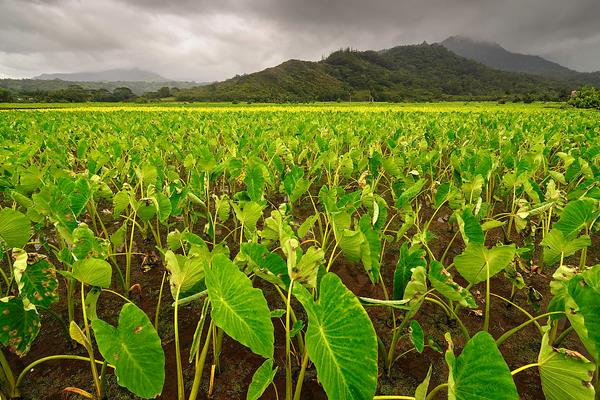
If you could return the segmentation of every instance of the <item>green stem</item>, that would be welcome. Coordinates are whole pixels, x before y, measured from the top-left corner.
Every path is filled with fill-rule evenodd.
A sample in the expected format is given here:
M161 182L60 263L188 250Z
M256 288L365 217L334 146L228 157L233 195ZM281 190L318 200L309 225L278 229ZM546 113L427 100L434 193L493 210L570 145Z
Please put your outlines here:
M291 296L293 288L294 283L294 279L291 279L287 297L286 306L286 372L286 400L292 400L292 392L293 388L291 364L291 343L290 336L291 300Z
M90 360L90 365L93 379L98 399L102 399L101 385L96 365L95 360L94 354L92 346L92 341L89 324L88 325L87 313L85 303L85 289L84 284L82 281L80 290L81 292L81 300L83 319L84 326L85 330L85 334L87 338L89 345L85 347L88 352Z
M553 346L557 346L560 345L565 338L568 337L569 334L574 331L574 330L573 326L569 326L569 327L565 329L555 341L554 340Z
M496 344L498 347L504 343L508 338L523 328L536 321L540 319L545 318L551 315L564 314L564 312L560 311L551 312L540 315L534 318L528 320L503 334L500 338L496 340Z
M513 376L527 369L539 366L539 363L531 363L518 368L512 371L511 370L511 375Z
M158 299L155 313L155 317L154 326L156 331L158 332L159 326L159 317L160 313L163 290L167 272L166 273L166 269L163 274L161 285L160 287Z
M179 335L178 318L178 303L180 292L181 286L178 286L176 294L176 301L174 307L174 333L175 337L176 357L177 374L178 392L178 400L185 400L185 396L184 387L182 365L180 347Z
M14 375L6 358L2 349L0 347L0 365L2 369L10 387L10 394L13 395L16 389Z
M211 320L207 333L207 337L201 353L200 355L196 354L195 372L193 384L190 395L189 400L196 400L202 378L205 363L212 336L211 333L213 323Z
M296 387L293 400L300 400L301 398L301 392L304 379L305 373L308 363L309 357L308 358L308 353L307 350L304 354L302 361L301 368L300 372L297 379Z
M504 301L518 309L530 319L531 319L535 318L528 312L526 310L515 303L507 299L502 296L492 293L491 294L491 295L500 299ZM543 334L543 330L540 324L536 321L533 323L535 323L539 330L541 334Z
M33 362L23 369L16 381L15 386L15 390L20 386L21 382L26 374L38 365L42 363L47 361L68 359L73 360L77 360L89 362L91 358L87 357L70 355L53 355L55 356L50 356L39 359ZM99 360L95 360L95 364L103 364L104 362ZM113 366L109 365L109 367L114 368Z
M489 331L490 313L490 270L489 265L486 260L486 288L485 311L485 316L483 330L487 332Z

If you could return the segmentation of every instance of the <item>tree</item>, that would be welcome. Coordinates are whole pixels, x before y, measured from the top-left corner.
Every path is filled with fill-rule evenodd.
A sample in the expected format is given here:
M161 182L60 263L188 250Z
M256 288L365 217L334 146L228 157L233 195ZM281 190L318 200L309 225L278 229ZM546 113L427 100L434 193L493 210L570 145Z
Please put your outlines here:
M129 88L125 87L118 87L120 88L115 88L113 91L113 98L117 101L126 101L131 99L135 97L135 94Z
M5 89L1 88L0 89L0 102L9 102L13 101L13 96L11 92Z

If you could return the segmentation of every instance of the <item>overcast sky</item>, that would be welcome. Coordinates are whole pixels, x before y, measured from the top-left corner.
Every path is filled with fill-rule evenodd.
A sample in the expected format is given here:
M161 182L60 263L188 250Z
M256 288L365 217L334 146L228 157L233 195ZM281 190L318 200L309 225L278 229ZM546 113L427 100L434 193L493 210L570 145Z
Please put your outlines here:
M0 77L29 77L42 73L92 71L116 68L140 68L150 70L172 79L203 81L221 80L237 74L252 72L278 64L289 58L317 60L334 50L348 46L362 50L388 48L396 45L441 41L453 34L498 42L509 50L540 55L574 69L582 71L600 70L600 0L213 0L0 0Z

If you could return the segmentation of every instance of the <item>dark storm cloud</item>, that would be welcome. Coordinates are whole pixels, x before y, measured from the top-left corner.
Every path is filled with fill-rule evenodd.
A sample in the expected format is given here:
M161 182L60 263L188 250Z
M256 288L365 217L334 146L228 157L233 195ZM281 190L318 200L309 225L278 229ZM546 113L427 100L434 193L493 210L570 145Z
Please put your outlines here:
M250 72L274 65L289 58L317 59L338 48L349 46L360 49L378 49L403 44L440 41L451 35L459 34L498 42L510 50L541 55L576 69L585 70L600 70L600 2L596 0L392 0L172 0L0 0L0 75L23 77L43 72L94 70L128 67L142 67L176 79L208 80L223 79L238 73Z

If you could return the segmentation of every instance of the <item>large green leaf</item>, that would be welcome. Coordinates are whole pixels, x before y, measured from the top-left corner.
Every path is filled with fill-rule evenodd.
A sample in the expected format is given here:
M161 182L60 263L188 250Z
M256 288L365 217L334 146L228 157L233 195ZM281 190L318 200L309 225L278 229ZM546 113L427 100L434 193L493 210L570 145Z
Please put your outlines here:
M250 162L246 169L246 174L244 178L244 183L245 183L248 195L252 201L259 201L262 197L263 193L263 189L265 181L262 169L259 163L254 162Z
M600 311L600 273L600 264L587 271L570 279L567 284L568 295L566 301L566 314L572 325L589 352L596 361L600 361Z
M278 369L278 367L273 368L273 359L268 359L257 369L252 378L252 380L248 388L246 399L249 400L258 400L262 395L266 389L273 381Z
M180 300L198 293L205 289L204 282L206 268L208 261L201 257L194 257L179 255L174 253L169 249L165 254L166 268L170 273L169 277L170 281L171 292L174 299L177 299L177 292Z
M411 278L413 268L420 266L425 267L426 266L425 255L425 251L418 247L409 248L408 242L404 242L400 248L400 253L394 274L393 287L393 297L396 301L404 298L404 292Z
M212 261L212 266L205 271L206 275L205 281L212 307L211 316L216 325L223 329L225 333L242 344L250 348L253 352L266 358L272 358L274 349L274 330L270 316L270 310L261 290L253 287L250 279L242 272L226 257L222 255L216 255Z
M36 254L28 254L22 250L18 250L18 252L13 251L15 261L13 265L15 281L18 286L20 296L28 299L33 305L38 306L47 307L58 300L58 282L55 269L46 259Z
M481 226L478 220L473 214L469 208L467 208L461 213L456 213L458 223L461 234L465 243L473 243L484 244L485 237Z
M490 278L506 268L515 256L516 249L514 244L494 247L488 250L484 245L475 243L469 243L464 252L454 258L454 262L459 273L473 285L486 280L488 272Z
M23 356L28 353L32 344L40 330L40 319L37 311L34 305L27 300L19 297L6 297L0 299L0 343L19 356Z
M3 248L23 248L28 241L31 235L31 227L29 219L23 214L18 211L10 209L2 209L0 212L0 250Z
M128 303L123 306L120 313L117 328L99 319L93 320L92 326L100 352L107 361L115 366L115 372L119 385L123 386L136 395L145 398L154 398L162 392L165 378L165 358L160 339L146 314L132 303Z
M81 282L92 286L96 286L104 288L108 288L111 285L112 269L111 265L107 262L103 260L94 258L89 258L81 260L74 262L72 272L74 277Z
M561 348L560 349L554 348L549 344L549 338L547 332L543 338L538 360L540 376L542 383L542 389L547 400L594 400L595 391L591 381L595 368L594 364L589 361L579 353Z
M541 243L544 247L543 252L543 260L546 265L552 265L561 259L575 254L575 252L591 245L591 241L590 237L585 235L577 238L569 239L565 236L563 232L557 229L552 229L544 238Z
M264 206L256 202L245 202L240 205L233 203L232 204L233 209L237 219L244 227L244 233L247 238L251 238L256 230L256 225L259 219L262 215L262 211L264 208Z
M565 237L569 238L578 233L588 222L594 218L597 212L594 212L594 201L590 199L582 199L570 202L569 202L562 212L559 221L554 224L553 228L560 230L563 233Z
M378 367L377 360L377 337L369 317L354 294L345 287L338 276L329 272L321 279L319 300L315 302L309 291L300 285L295 285L294 294L304 307L308 315L308 325L305 337L307 351L317 370L318 377L330 399L350 400L355 399L372 399L377 386Z
M482 331L471 338L458 358L454 356L452 343L448 335L449 347L445 356L449 367L448 390L448 400L480 400L484 399L505 400L518 400L519 396L510 371L506 363L497 347L494 339L489 333Z

